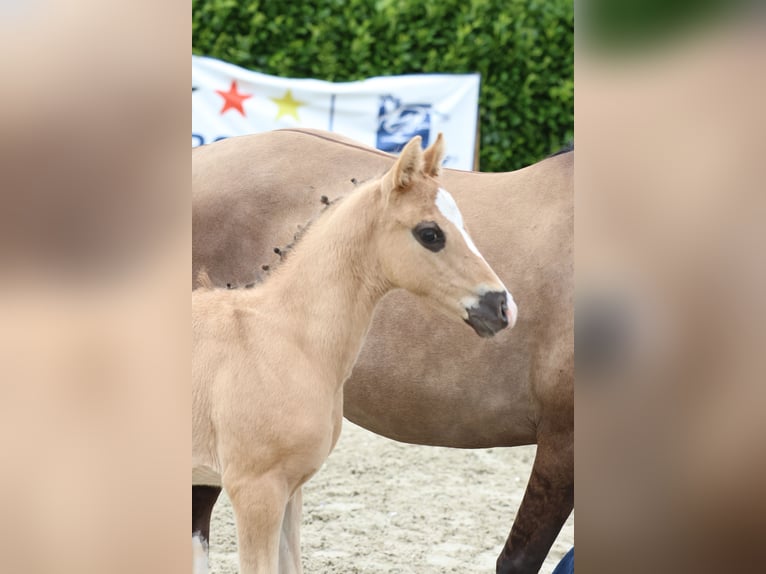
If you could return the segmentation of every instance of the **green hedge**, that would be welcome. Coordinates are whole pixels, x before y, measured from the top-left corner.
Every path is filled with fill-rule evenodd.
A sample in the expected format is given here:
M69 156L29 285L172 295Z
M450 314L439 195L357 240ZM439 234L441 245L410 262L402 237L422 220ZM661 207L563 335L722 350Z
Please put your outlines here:
M309 77L331 81L351 81L373 76L415 73L481 73L480 112L480 166L483 171L510 171L537 161L573 138L573 0L313 0L309 1L249 0L193 0L193 53L218 58L246 68L273 75L298 78Z

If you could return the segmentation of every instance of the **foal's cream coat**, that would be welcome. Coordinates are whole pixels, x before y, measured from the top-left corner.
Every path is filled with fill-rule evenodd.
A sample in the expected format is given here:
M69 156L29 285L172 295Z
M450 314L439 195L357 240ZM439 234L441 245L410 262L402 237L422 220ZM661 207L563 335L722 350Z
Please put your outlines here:
M241 574L300 571L300 557L294 550L287 563L279 560L280 534L288 501L300 495L300 486L319 469L337 441L341 429L343 384L350 374L370 324L376 303L391 289L401 287L421 296L457 320L468 318L466 302L474 302L488 291L508 293L503 285L469 240L458 217L438 207L437 197L445 198L436 178L443 153L441 135L431 148L421 153L419 137L406 146L396 164L380 179L369 183L333 206L317 220L281 268L264 285L252 290L199 290L192 293L193 360L192 365L193 435L192 484L222 485L231 499L237 522ZM445 247L436 253L414 240L412 228L424 221L437 223L447 237ZM282 550L299 548L296 521L285 520L292 532L286 532ZM515 305L508 299L511 322L515 319Z

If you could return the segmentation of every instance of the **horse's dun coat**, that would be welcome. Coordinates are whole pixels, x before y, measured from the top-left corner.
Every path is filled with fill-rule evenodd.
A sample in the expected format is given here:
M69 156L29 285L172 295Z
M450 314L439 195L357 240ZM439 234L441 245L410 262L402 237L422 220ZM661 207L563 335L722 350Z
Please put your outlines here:
M413 139L383 177L364 184L355 193L332 205L312 226L286 260L263 285L251 290L200 289L192 293L193 497L207 513L206 518L193 509L195 564L207 540L210 511L220 485L225 488L232 502L237 524L241 574L300 572L299 537L301 485L318 470L335 445L342 425L343 383L349 377L379 300L390 290L400 287L420 296L454 320L467 322L480 336L491 336L515 320L515 305L506 288L466 236L458 210L448 218L437 204L441 186L437 178L443 152L441 135L429 149L422 153L419 138Z

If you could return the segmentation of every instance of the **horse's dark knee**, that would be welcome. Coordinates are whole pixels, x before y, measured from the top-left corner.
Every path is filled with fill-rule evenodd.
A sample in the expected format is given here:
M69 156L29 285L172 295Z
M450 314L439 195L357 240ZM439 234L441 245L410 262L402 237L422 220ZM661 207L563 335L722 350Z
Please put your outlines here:
M523 556L508 556L504 552L500 554L496 563L496 574L537 574L541 565L537 559L530 560Z
M204 541L209 541L210 520L213 508L221 491L221 487L192 485L192 534L199 532Z

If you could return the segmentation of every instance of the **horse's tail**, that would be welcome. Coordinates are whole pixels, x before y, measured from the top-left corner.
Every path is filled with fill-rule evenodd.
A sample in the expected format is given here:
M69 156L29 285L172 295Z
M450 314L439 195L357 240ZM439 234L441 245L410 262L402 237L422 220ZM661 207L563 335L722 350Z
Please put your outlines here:
M557 151L549 155L546 159L574 151L574 141L572 140L567 142L564 146Z

